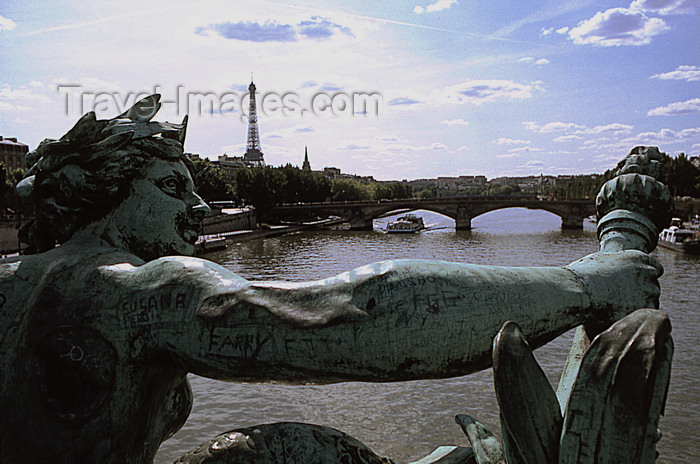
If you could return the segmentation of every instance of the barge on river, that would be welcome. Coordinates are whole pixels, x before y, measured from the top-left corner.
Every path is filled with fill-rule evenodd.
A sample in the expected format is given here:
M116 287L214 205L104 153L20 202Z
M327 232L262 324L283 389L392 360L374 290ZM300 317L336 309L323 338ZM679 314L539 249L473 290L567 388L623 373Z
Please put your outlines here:
M386 229L386 233L415 233L425 228L425 226L422 217L419 217L414 214L410 213L400 217L395 221L388 223Z

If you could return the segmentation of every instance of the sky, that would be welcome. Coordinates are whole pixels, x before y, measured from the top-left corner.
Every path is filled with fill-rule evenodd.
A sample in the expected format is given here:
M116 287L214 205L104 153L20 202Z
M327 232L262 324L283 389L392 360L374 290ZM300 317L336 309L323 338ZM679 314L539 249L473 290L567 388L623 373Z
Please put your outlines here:
M146 94L161 93L163 106L155 119L178 122L189 113L186 150L214 160L220 155L240 156L245 152L249 101L246 95L252 77L255 83L261 145L267 165L302 164L306 146L312 169L334 166L346 172L388 181L463 175L510 176L604 173L636 145L654 145L670 155L700 155L700 0L580 0L575 2L503 0L319 1L188 0L184 1L4 0L0 4L0 136L14 137L34 149L43 138L61 138L85 112L95 111L98 118L113 118Z

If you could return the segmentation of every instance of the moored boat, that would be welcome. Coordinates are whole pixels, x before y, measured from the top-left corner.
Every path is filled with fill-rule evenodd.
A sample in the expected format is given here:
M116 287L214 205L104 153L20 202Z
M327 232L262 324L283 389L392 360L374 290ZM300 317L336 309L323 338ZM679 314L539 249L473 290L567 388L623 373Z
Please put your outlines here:
M195 253L199 255L210 252L215 251L226 249L227 245L225 237L217 237L213 238L208 238L204 239L200 238L195 244Z
M658 245L670 249L681 252L696 254L700 254L700 238L696 231L688 229L682 228L681 224L679 220L674 219L671 226L663 230L659 235Z

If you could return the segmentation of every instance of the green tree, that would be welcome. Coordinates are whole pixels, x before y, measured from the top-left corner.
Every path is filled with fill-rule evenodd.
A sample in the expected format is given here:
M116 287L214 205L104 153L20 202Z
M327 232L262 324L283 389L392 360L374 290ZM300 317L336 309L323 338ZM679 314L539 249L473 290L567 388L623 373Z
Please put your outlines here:
M11 176L9 175L4 163L0 162L0 198L5 198L6 196L11 190L14 186L12 182Z
M333 179L331 182L332 201L366 201L372 199L372 193L369 186L352 179Z
M304 171L295 166L289 164L278 168L269 168L278 173L283 180L277 193L278 197L275 204L287 203L314 202L324 201L332 196L331 183L326 176L320 173Z
M279 203L295 203L300 202L304 191L304 182L302 178L302 172L299 168L295 167L288 163L285 167L278 168L279 172L285 179L284 184L280 190L279 194L280 198L278 199Z
M700 168L696 167L684 153L680 153L676 158L664 155L659 180L667 186L673 196L687 196L700 197ZM600 190L603 184L615 176L616 169L611 169L602 174L579 176L570 182L564 190L564 197L570 199L595 198Z
M375 182L372 184L373 190L373 199L377 200L388 199L397 199L412 198L413 194L412 188L408 183L396 182L385 184Z
M302 174L302 190L300 198L301 202L315 202L326 201L332 197L331 181L328 177L321 173L316 172L300 171Z
M25 170L21 168L15 168L9 175L9 181L11 189L14 189L19 182L23 179L25 174Z
M281 197L286 187L286 178L280 169L266 166L246 169L239 169L236 173L236 197L243 203L251 204L263 214L276 205L282 203Z
M672 195L677 196L687 196L700 197L700 168L696 167L684 153L680 153L676 158L672 158L667 155L662 169L660 180L667 185Z
M195 175L196 191L205 201L230 200L233 194L234 188L229 182L224 172L221 168L215 166L207 159L195 158L193 162L195 169Z
M434 186L428 186L424 188L417 193L417 198L422 199L432 199L437 198L437 187L433 185Z
M516 194L521 192L520 187L515 183L505 185L496 183L489 183L485 189L481 193L481 195L490 196L496 196Z

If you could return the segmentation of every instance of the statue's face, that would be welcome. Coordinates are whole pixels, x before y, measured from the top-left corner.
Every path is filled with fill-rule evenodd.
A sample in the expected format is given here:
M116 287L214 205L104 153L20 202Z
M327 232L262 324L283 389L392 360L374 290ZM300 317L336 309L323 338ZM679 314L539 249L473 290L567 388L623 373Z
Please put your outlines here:
M133 253L145 260L149 260L168 255L193 255L194 246L199 234L202 219L209 213L210 209L194 191L194 185L188 170L182 161L170 161L154 159L143 172L143 176L132 181L130 196L113 211L110 220L119 240Z

